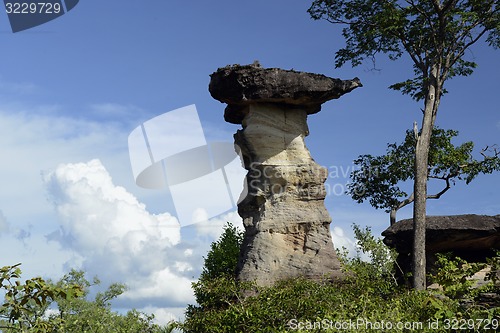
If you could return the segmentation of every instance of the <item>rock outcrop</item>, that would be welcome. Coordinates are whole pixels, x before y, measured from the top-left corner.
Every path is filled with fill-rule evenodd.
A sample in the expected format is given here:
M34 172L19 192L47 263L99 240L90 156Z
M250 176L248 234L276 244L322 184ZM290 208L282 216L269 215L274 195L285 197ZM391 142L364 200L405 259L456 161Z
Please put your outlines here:
M318 113L321 109L321 104L332 99L336 99L362 85L357 77L351 80L343 80L331 78L324 75L276 68L262 68L258 65L231 65L219 69L211 75L209 90L213 98L227 104L224 117L227 122L240 125L248 111L247 106L251 104L259 104L268 103L285 105L288 109L299 108L309 114Z
M486 257L490 257L494 255L493 249L500 249L500 215L490 216L469 214L467 215L445 216L428 216L426 219L426 242L427 270L432 271L436 253L451 252L462 258L472 262L480 262L484 261ZM413 219L408 219L397 222L382 233L384 243L389 246L395 248L398 252L398 262L404 271L410 271L410 254L412 249L413 237Z
M271 68L267 69L255 65L243 66L235 65L222 68L212 74L209 89L214 98L227 104L224 117L227 122L243 125L235 135L235 145L243 157L244 166L248 171L246 178L246 189L238 205L238 211L243 220L245 228L245 237L238 266L238 279L246 281L255 281L260 285L269 285L278 280L298 276L304 276L314 279L341 277L340 265L334 249L329 228L331 219L324 205L325 191L324 183L327 177L327 169L315 163L304 143L304 137L308 135L307 116L320 111L322 102L337 98L361 85L358 79L350 80L333 79L322 75Z

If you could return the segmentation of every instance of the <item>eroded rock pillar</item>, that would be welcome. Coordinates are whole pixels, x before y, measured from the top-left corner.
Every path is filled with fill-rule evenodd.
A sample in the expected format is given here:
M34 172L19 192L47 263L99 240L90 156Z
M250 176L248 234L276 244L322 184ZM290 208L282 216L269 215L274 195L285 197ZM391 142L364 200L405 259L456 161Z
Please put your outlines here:
M361 85L359 80L337 80L322 75L275 69L265 69L255 65L243 66L236 65L222 68L211 75L210 92L215 99L228 104L225 113L226 121L242 125L235 135L235 146L241 151L247 171L245 196L238 203L238 213L242 217L245 228L245 237L238 266L238 278L245 281L254 280L260 285L269 285L280 279L302 276L314 279L341 277L340 265L333 246L330 230L331 219L324 205L325 191L324 183L327 177L327 169L317 164L312 158L303 140L309 133L307 125L307 115L320 111L322 102L337 98Z

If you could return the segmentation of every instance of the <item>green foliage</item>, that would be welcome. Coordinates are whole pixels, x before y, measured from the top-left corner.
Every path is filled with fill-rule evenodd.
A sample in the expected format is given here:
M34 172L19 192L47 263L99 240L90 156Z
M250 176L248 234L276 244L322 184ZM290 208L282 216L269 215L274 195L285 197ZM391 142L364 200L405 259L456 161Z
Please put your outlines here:
M215 278L221 275L235 276L235 273L241 246L243 240L244 232L239 230L229 222L225 226L222 234L219 239L211 244L211 248L207 255L204 262L204 266L201 275L202 280Z
M385 209L387 213L394 209L398 209L414 200L398 186L405 181L414 179L414 172L416 139L413 131L407 130L404 142L388 144L386 154L381 156L361 155L353 162L358 168L351 173L351 183L347 185L349 195L360 204L366 200L376 209ZM484 156L484 160L478 160L473 157L474 144L469 141L457 146L452 143L452 139L458 135L458 131L441 129L437 127L433 129L429 151L428 168L428 178L444 181L444 191L438 195L432 195L427 198L438 198L458 180L463 180L468 184L479 174L487 174L496 171L500 171L500 159L496 150L492 156Z
M497 0L459 0L455 1L423 0L402 1L392 0L314 0L308 11L313 19L324 19L332 23L345 25L342 32L347 45L336 53L335 64L337 68L348 62L357 67L366 59L374 60L376 54L380 53L387 54L391 60L399 59L403 54L407 54L413 62L414 77L392 85L390 88L401 91L417 100L425 99L429 85L456 76L466 76L471 74L476 66L475 62L463 58L466 50L484 35L488 44L497 49L500 45L500 19L499 4ZM438 72L433 74L433 70Z
M370 285L370 280L364 281L363 285L356 285L354 279L343 283L317 282L300 278L291 280L281 281L269 288L259 288L256 295L246 297L223 308L189 314L181 327L186 333L199 332L284 332L295 331L299 323L316 322L330 323L356 321L361 318L370 322L392 322L421 319L425 321L431 318L432 313L424 306L430 296L413 292L389 294L380 293L378 286L372 284L370 288L364 288ZM344 330L348 332L371 332L372 330L357 327ZM316 330L312 332L335 332L339 330L333 329ZM234 285L233 294L242 292ZM436 298L437 303L442 302Z
M392 292L397 285L394 269L396 264L397 252L393 249L387 247L380 238L376 238L371 232L371 228L366 226L363 230L360 226L353 224L353 229L357 243L356 255L351 258L345 247L341 251L337 249L337 253L347 277L347 281L353 280L352 286L363 290L367 290L373 288L377 288L379 293L384 294L388 294ZM370 261L363 260L361 254L365 254Z
M436 263L437 267L439 268L435 274L430 274L431 280L441 286L445 295L454 299L477 296L478 293L482 291L482 289L474 289L472 288L475 282L474 280L470 279L475 273L486 267L486 263L469 263L465 260L455 256L451 253L440 253L436 255L438 259Z
M23 332L30 328L30 332L51 332L57 328L60 324L60 320L46 320L44 317L45 312L51 303L57 299L69 299L80 297L83 293L79 285L72 284L68 284L64 286L56 286L39 277L32 278L21 282L21 273L20 264L12 266L5 266L0 269L0 289L5 290L4 302L0 307L0 328Z
M0 309L0 326L1 332L8 333L20 332L41 333L66 333L81 332L104 333L127 332L162 333L172 329L175 325L170 325L163 327L153 324L154 317L132 310L124 315L119 314L111 310L111 301L120 295L125 291L125 285L114 283L103 292L97 293L93 301L87 299L91 287L98 285L100 281L96 278L91 282L86 279L83 271L72 270L57 282L46 281L39 277L26 280L21 284L21 271L18 265L0 268L0 287L5 290L5 297L4 302Z
M349 257L345 250L338 253L343 264L346 276L343 281L313 281L302 278L280 281L270 287L258 287L249 283L240 285L231 274L224 274L194 284L195 292L210 296L202 300L202 304L189 306L186 315L186 320L178 326L186 333L225 332L229 333L246 332L357 332L451 332L445 328L445 321L449 319L468 320L500 318L500 309L464 308L458 300L424 291L420 292L407 290L394 282L394 269L395 253L387 248L380 240L372 235L370 228L364 228L354 225L354 231L360 249L353 258ZM422 323L422 327L378 330L363 324L356 325L361 320L365 323ZM369 261L361 261L361 253L368 255ZM341 329L334 326L342 323L346 325ZM429 325L434 322L439 328Z
M491 268L490 272L487 274L486 279L491 281L495 284L497 284L500 280L500 250L497 250L495 256L491 258L488 258L486 262Z

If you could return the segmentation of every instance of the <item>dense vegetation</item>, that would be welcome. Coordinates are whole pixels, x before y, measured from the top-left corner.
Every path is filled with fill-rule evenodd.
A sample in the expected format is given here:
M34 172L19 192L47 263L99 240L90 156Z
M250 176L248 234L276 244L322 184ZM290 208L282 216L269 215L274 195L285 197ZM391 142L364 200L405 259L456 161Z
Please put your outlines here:
M360 251L352 258L348 257L346 250L338 252L346 274L346 280L316 282L300 278L280 282L270 288L260 288L249 283L241 284L234 279L235 251L241 243L241 233L229 224L220 239L214 243L205 260L207 265L201 279L193 285L198 304L189 306L186 313L186 320L178 326L186 333L205 332L357 332L454 332L493 332L500 329L500 307L488 307L472 302L479 292L498 290L494 283L495 275L491 275L492 282L478 289L474 289L469 277L484 266L468 264L460 259L444 255L439 260L440 270L429 278L443 286L441 291L415 291L397 285L395 277L395 253L389 250L380 240L372 235L370 229L353 226ZM497 257L490 262L494 269L499 269L499 261ZM216 262L221 264L219 274L216 266ZM370 260L362 260L363 255ZM220 251L225 248L228 252Z
M341 281L313 281L301 278L282 281L271 287L263 288L250 283L237 283L235 272L239 250L243 239L243 233L228 223L221 237L211 245L200 279L193 286L198 305L188 305L184 322L161 327L153 323L153 316L132 310L122 315L111 310L111 301L123 293L126 287L121 284L113 284L90 299L90 289L100 283L98 279L87 280L83 272L73 270L57 282L47 281L37 277L22 282L19 265L0 268L0 287L4 292L4 301L0 308L0 332L70 333L75 332L138 332L163 333L170 332L176 327L185 333L226 332L407 332L494 332L500 330L500 308L499 304L487 306L474 301L481 292L500 292L496 273L500 268L500 253L488 261L493 271L488 275L489 283L479 288L473 288L474 281L467 279L487 264L472 264L446 254L439 256L438 271L428 278L442 286L439 290L427 291L410 290L396 283L395 253L372 235L370 228L362 229L354 224L354 230L358 245L358 252L350 258L346 250L338 251L346 277Z
M82 271L73 270L57 282L47 281L39 277L28 279L22 282L19 264L12 266L7 266L0 268L0 288L5 294L3 303L0 307L0 332L9 333L21 332L40 333L71 333L76 332L109 333L113 332L132 333L163 333L170 332L173 326L162 327L153 323L153 316L132 310L125 314L120 314L111 310L111 301L123 293L126 288L123 284L114 283L103 292L97 293L93 300L89 300L90 287L100 284L99 280L95 277L91 282L86 279Z

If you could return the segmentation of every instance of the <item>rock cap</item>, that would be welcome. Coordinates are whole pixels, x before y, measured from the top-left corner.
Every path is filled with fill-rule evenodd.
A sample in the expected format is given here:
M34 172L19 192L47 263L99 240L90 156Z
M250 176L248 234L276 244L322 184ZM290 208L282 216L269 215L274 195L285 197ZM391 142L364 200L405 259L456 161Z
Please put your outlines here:
M495 248L500 249L500 215L493 216L469 214L464 215L442 216L426 216L426 234L427 242L426 247L429 252L445 251L459 248L478 249L488 249ZM382 232L383 240L386 245L396 248L401 253L410 253L413 241L413 219L406 219L398 222Z
M247 105L255 103L270 103L283 104L293 108L301 108L306 110L309 115L321 111L321 104L332 99L336 99L362 85L359 79L344 80L328 77L324 75L277 68L263 68L256 62L250 65L229 65L219 69L211 75L209 90L213 98L229 105L225 109L224 119L228 122L240 125L247 112Z

